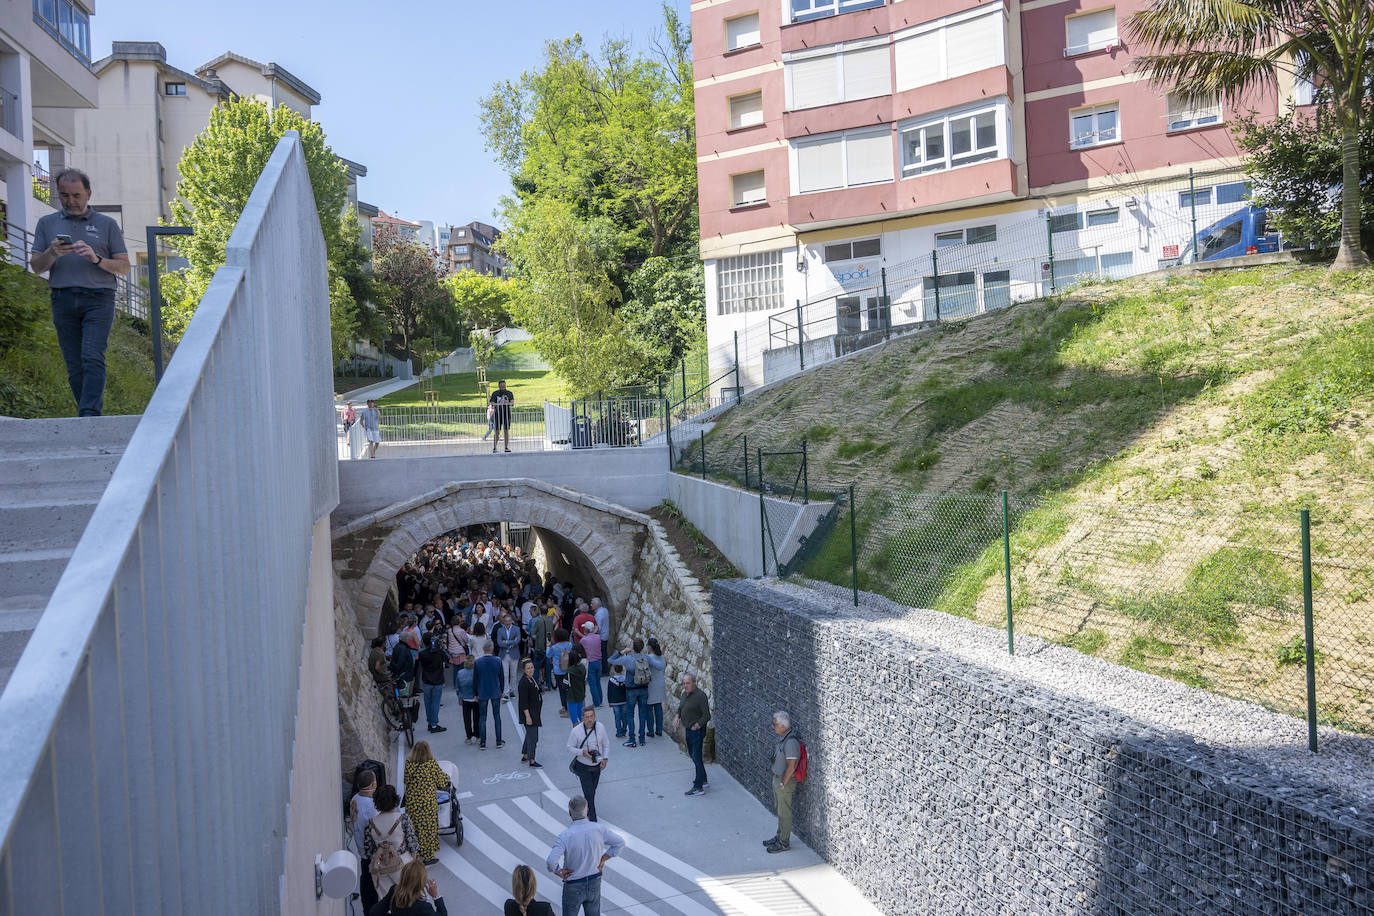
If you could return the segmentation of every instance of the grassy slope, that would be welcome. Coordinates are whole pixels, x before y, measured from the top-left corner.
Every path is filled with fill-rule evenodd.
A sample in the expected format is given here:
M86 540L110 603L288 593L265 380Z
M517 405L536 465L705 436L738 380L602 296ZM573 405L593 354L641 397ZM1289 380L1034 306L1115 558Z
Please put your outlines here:
M515 392L517 404L526 406L539 405L545 400L558 401L568 398L566 383L549 369L531 367L542 365L532 341L517 341L505 345L498 350L486 373L493 391L498 380L505 379L509 388ZM443 406L479 407L485 404L486 398L479 390L476 372L451 374L440 377L436 385L439 404ZM422 389L417 385L384 397L379 403L383 406L423 405L425 401Z
M65 367L53 328L48 324L37 329L31 339L0 352L0 414L26 418L75 416L76 408L67 379ZM108 372L103 412L108 415L142 414L153 392L154 383L150 341L137 322L119 315L112 330L106 354Z
M1292 707L1301 701L1301 668L1285 648L1301 630L1295 511L1312 508L1319 584L1318 639L1323 655L1323 710L1329 720L1374 728L1374 337L1374 272L1335 277L1320 269L1265 268L1197 277L1102 284L889 344L779 387L727 414L707 442L713 463L734 458L724 476L742 476L742 445L784 448L809 440L812 488L837 491L858 483L861 583L905 601L997 623L1004 617L998 490L1012 491L1014 598L1018 628L1194 684ZM831 539L808 573L848 584L848 537Z

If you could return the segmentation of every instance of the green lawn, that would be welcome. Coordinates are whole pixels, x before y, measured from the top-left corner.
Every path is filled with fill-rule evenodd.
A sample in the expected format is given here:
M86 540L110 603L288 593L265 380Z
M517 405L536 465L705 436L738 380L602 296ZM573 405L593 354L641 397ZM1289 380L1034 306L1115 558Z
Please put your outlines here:
M497 382L504 379L509 389L514 392L517 406L537 406L547 400L556 401L568 398L565 382L551 371L539 370L489 370L488 374L491 390L495 390ZM484 405L485 399L478 387L476 372L441 376L436 383L438 405L475 407ZM418 385L385 396L380 401L380 406L413 406L426 404L423 388Z

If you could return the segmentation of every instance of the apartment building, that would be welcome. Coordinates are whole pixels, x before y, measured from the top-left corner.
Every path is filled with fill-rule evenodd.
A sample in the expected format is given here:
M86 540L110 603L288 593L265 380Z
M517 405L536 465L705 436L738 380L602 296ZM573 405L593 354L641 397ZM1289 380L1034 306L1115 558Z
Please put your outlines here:
M1143 0L934 0L699 0L692 5L701 233L712 369L731 367L737 331L746 385L764 381L764 351L797 337L777 334L786 310L826 300L835 314L828 327L807 328L807 335L852 333L929 319L943 296L973 313L1037 294L1048 280L1088 271L1123 276L1179 258L1178 209L1202 201L1203 190L1151 194L1144 183L1197 170L1212 175L1240 163L1229 125L1236 113L1228 106L1162 92L1137 73L1123 24ZM1208 185L1205 219L1244 202L1245 187L1237 173ZM916 277L899 292L881 296L878 278L894 266L919 264ZM1046 265L1043 246L1019 254L997 244L1013 236L1045 239L1066 255ZM949 276L927 266L947 246L958 246L962 263ZM1247 107L1269 115L1294 97L1289 86L1283 99L1259 96Z
M278 64L259 62L229 51L190 71L169 64L165 46L153 41L115 41L110 54L90 66L99 87L99 106L76 114L72 162L90 174L98 203L121 222L135 264L146 265L145 228L168 218L180 176L177 166L185 149L207 126L214 107L235 97L259 99L273 106L286 105L308 119L321 94ZM357 182L367 171L363 165L343 159L349 178L349 202L357 205ZM175 268L180 262L174 258L168 264Z
M492 248L501 236L500 229L479 221L473 221L463 226L446 227L449 234L441 251L442 262L446 273L468 270L487 275L500 277L506 275L507 261Z
M97 81L90 68L90 19L95 7L89 0L14 0L0 7L0 178L5 183L0 195L0 234L11 257L21 262L27 259L27 237L41 216L54 211L49 203L48 170L64 168L71 160L77 111L95 107L98 96ZM35 165L36 158L46 167Z
M408 221L379 209L377 214L371 218L372 233L374 238L379 235L383 237L394 236L410 241L422 243L420 223Z

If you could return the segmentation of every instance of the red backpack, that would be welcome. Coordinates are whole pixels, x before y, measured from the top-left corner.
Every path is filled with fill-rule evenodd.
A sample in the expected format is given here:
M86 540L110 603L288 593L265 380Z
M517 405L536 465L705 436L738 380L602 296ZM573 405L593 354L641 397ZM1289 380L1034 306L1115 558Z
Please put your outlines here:
M797 739L799 747L799 756L794 770L793 777L797 783L803 782L806 778L808 767L808 756L805 743L798 737Z

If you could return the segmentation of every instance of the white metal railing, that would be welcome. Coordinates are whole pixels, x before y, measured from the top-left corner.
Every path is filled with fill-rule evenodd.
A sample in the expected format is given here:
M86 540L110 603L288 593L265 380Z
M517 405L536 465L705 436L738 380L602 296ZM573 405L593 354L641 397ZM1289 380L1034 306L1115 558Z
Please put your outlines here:
M10 784L0 799L0 914L237 913L279 912L312 533L337 503L337 467L325 407L332 399L325 254L298 135L290 131L273 152L228 243L226 265L216 273L0 699L0 768Z

